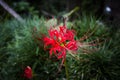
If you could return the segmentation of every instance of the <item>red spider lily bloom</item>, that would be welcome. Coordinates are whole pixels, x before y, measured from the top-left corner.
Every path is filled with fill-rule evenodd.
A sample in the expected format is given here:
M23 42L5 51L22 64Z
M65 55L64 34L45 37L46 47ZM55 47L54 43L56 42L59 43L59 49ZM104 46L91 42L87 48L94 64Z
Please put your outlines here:
M66 56L66 50L73 50L73 51L77 50L78 46L77 48L77 43L74 39L74 31L72 30L67 29L66 26L61 26L60 25L59 30L55 29L51 29L47 32L49 32L49 37L46 37L46 35L43 39L45 45L43 46L46 48L50 49L49 54L50 52L50 56L51 56L53 52L58 59L65 58Z
M33 78L32 77L32 70L30 66L27 66L24 71L24 76L29 79Z

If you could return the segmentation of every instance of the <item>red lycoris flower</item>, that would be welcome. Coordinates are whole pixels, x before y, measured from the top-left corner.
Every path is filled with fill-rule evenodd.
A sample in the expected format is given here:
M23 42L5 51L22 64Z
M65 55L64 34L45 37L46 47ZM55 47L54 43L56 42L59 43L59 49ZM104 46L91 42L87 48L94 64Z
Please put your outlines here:
M32 77L32 70L30 66L27 66L24 71L24 76L29 79L33 78Z
M58 59L65 58L66 56L66 50L77 50L78 46L77 48L77 43L74 39L74 31L72 30L67 29L66 26L61 26L60 25L59 30L53 29L51 29L47 32L49 32L49 37L44 37L43 40L45 45L43 46L46 48L50 49L49 54L50 52L50 56L51 56L53 52Z

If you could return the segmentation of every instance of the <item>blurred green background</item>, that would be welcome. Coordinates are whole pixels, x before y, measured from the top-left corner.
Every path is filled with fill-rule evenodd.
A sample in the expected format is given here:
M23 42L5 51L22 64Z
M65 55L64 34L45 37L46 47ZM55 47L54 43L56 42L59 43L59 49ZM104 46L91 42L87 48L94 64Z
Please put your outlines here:
M118 0L63 0L59 0L61 1L55 0L0 0L1 1L3 1L9 5L22 19L22 21L19 21L16 19L8 12L1 6L0 7L0 80L30 80L23 76L25 67L30 66L31 67L33 72L33 76L31 80L87 80L120 80L120 28L119 30L120 24L120 17L119 19L120 14L119 5L120 1ZM76 35L75 39L78 40L85 36L89 37L81 42L85 43L92 42L92 41L96 44L100 44L100 45L89 47L85 47L85 49L81 48L78 50L77 55L80 59L81 60L76 60L68 54L66 59L69 78L66 78L66 69L64 64L62 68L61 72L57 73L61 62L62 61L55 58L49 58L49 51L45 51L41 45L39 41L38 42L34 36L41 37L40 33L46 34L47 36L48 33L47 28L51 26L51 25L55 26L59 26L59 24L63 24L63 19L66 14L68 19L66 24L69 29L73 29L76 31ZM109 7L112 11L107 11L105 7ZM75 7L79 7L79 10L75 11ZM68 16L68 14L72 11L74 11L74 12ZM33 31L36 26L36 32ZM85 51L89 51L86 54Z

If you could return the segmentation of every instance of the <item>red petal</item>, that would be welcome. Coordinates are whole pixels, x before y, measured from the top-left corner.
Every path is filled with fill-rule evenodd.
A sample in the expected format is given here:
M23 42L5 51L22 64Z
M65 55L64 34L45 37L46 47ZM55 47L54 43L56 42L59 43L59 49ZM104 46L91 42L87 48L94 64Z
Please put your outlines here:
M24 71L24 76L29 79L33 78L32 77L32 70L30 66L27 66Z
M65 36L67 40L74 40L74 34L72 30L67 30Z
M58 59L65 58L66 56L66 50L64 49L60 52L62 53L58 55Z
M46 46L49 45L54 45L54 43L55 43L53 39L46 37L45 36L43 40Z
M73 50L77 50L78 47L77 46L76 41L70 41L66 46L68 49Z
M60 33L63 33L63 35L66 31L66 26L61 26L59 27L60 29Z

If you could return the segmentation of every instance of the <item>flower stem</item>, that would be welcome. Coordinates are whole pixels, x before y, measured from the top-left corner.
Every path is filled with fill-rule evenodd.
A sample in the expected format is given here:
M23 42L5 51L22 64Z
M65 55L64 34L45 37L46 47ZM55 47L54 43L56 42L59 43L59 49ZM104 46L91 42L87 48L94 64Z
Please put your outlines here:
M66 58L64 64L65 65L65 69L66 75L67 80L69 80L68 68L67 66L66 60Z

